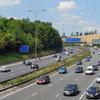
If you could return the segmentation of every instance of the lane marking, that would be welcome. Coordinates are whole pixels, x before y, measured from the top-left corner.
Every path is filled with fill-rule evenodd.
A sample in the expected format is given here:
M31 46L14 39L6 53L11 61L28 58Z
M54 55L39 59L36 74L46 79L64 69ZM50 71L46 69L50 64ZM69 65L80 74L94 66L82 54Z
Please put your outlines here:
M88 89L93 85L96 80L96 77L91 84L90 84L86 90ZM81 100L86 93L86 91L84 91L84 93L80 96L79 100Z
M33 96L37 95L37 93L39 92L35 92L35 93L31 95Z
M52 77L58 74L58 72L53 74L49 77Z
M48 87L50 87L54 84L49 84Z
M34 83L24 87L14 92L12 92L2 97L0 97L0 100L5 98L9 96L19 92L24 90L32 86L36 85L37 82L34 82ZM57 72L51 75L49 76L52 77L53 77L59 73ZM68 67L67 69L69 69L75 66L75 64L73 65Z
M58 80L63 80L63 78L61 78Z
M60 94L58 94L57 93L56 98L60 96Z
M0 100L5 98L9 96L19 92L30 87L35 85L36 83L37 82L34 83L29 85L16 91L14 92L12 92L2 97L0 97Z
M24 70L21 72L26 72Z
M76 79L76 81L79 81L79 79Z
M13 74L9 75L11 76L15 75Z

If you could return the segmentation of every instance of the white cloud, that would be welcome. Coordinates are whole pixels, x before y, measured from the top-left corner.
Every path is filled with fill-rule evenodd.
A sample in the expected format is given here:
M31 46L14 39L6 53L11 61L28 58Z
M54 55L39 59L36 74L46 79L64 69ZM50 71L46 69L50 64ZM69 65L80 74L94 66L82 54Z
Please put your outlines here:
M0 6L9 6L14 5L18 5L22 2L19 0L0 0Z
M59 9L57 10L68 10L73 9L77 7L76 3L73 1L69 1L65 2L60 2L57 8Z
M83 18L81 16L69 14L61 14L62 19L63 17L63 22L67 23L68 25L68 23L71 24L75 24L82 20Z
M20 18L13 16L8 16L7 19L13 18L14 19L22 19L24 18Z

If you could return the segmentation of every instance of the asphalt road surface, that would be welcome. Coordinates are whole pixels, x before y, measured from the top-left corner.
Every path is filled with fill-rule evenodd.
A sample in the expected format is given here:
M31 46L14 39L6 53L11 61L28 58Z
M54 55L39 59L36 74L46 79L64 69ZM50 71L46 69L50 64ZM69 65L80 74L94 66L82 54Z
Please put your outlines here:
M100 66L98 66L99 70L94 72L96 73L93 75L86 75L83 73L77 73L73 72L75 71L75 66L77 65L75 65L69 68L68 69L68 73L66 74L60 74L56 73L51 76L51 83L46 85L38 85L35 83L32 84L17 91L0 98L0 100L87 100L86 97L86 91L88 87L89 89L89 87L94 85L95 86L99 86L100 88L100 84L97 84L95 81L96 77L100 72ZM63 91L64 88L66 84L68 84L69 83L74 83L78 84L80 91L80 93L78 95L74 96L64 96L62 95ZM84 69L85 72L87 66L95 64L100 60L100 55L95 54L91 60L92 61L87 62L83 61L83 65L82 65Z
M10 79L12 79L22 75L26 74L30 72L33 72L34 70L35 69L31 69L30 66L26 66L23 64L22 63L24 62L21 62L18 64L9 65L9 66L11 69L11 71L9 72L0 72L0 83ZM38 59L36 60L40 67L40 68L45 67L48 65L52 64L56 62L55 59L56 58L51 57L54 55L49 55L51 56L41 57L41 60ZM62 54L63 53L59 53L56 55L60 55L58 54L62 55L62 59L64 59L69 57L72 55L67 56ZM78 53L79 48L78 50L77 48L75 49L74 50L74 54ZM33 61L34 64L34 59L30 61Z

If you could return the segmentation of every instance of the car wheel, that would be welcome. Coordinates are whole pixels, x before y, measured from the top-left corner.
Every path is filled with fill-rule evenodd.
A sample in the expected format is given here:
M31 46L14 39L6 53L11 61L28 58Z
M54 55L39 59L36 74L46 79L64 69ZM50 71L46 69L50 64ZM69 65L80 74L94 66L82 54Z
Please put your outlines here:
M90 97L86 96L87 99L90 99L88 98Z
M63 92L63 96L66 96L65 92L64 94Z

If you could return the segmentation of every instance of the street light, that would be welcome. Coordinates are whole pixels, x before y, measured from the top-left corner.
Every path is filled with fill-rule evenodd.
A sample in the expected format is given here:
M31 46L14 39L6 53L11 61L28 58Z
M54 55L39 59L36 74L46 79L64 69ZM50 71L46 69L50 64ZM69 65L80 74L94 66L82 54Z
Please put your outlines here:
M36 64L37 52L37 39L36 41L37 37L38 30L36 25L35 34L35 66ZM38 14L42 12L45 12L47 10L34 10L36 11L32 10L28 10L28 12L34 12L35 16L35 20L38 20Z

